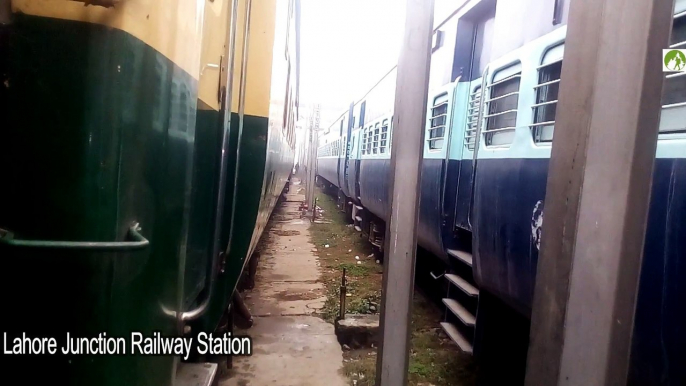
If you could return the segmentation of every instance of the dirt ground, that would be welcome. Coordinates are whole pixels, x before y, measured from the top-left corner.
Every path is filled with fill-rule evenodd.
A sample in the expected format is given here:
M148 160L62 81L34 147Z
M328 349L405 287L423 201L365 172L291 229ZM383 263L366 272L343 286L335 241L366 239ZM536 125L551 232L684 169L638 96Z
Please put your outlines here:
M286 199L275 212L259 245L260 255L255 288L242 294L255 319L253 327L235 334L247 334L253 338L253 356L235 358L231 377L220 382L222 386L260 386L273 385L288 386L351 385L355 386L374 385L376 365L376 347L352 350L339 344L334 333L333 323L339 312L339 292L342 270L346 268L347 282L346 313L363 313L377 314L380 310L382 279L382 258L361 235L345 222L344 215L336 209L335 200L321 191L317 192L318 218L313 224L308 218L302 218L298 207L304 200L304 187L294 183ZM471 356L462 354L439 327L444 312L419 291L415 291L411 334L412 338L409 371L409 384L420 386L438 385L470 386L475 384L475 366Z
M339 312L339 295L342 271L346 269L349 295L346 299L346 313L378 313L380 309L382 278L381 256L374 252L373 247L351 226L347 224L343 214L337 210L335 199L318 190L317 203L321 209L318 220L310 226L309 233L319 259L321 271L320 282L324 285L326 296L324 306L318 313L326 320L332 324ZM443 311L420 292L415 290L412 324L412 347L410 355L409 378L409 385L434 385L469 386L475 384L476 369L472 357L461 352L456 346L442 331L439 324L442 320ZM346 350L344 346L344 363L343 370L348 378L349 384L359 386L374 385L376 365L376 349Z
M335 334L333 325L317 316L327 300L324 286L320 280L321 275L317 256L309 234L310 220L301 218L299 208L304 199L299 185L293 185L286 199L276 210L259 246L260 254L254 289L243 292L244 299L253 316L254 324L249 330L235 331L237 335L249 335L252 339L253 355L234 358L230 378L221 381L220 386L345 386L348 382L343 373L343 353Z

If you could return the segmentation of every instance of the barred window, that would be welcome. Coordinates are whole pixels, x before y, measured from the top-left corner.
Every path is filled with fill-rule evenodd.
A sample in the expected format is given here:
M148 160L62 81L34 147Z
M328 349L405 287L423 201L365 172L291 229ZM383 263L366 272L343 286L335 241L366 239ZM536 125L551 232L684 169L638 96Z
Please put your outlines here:
M660 133L686 133L686 122L683 118L686 111L686 72L668 73L663 86L662 105L662 109L660 124ZM686 12L681 12L674 16L671 38L670 43L670 48L681 49L686 49Z
M375 123L373 131L372 154L377 154L379 153L380 133L380 127L379 123Z
M431 117L428 131L429 137L427 140L429 145L429 149L434 150L438 150L443 147L448 108L448 93L439 96L434 99L433 106L431 110Z
M366 154L371 154L372 152L372 126L369 126L366 130L367 139L366 146Z
M362 136L362 145L361 149L362 155L366 155L367 153L367 145L368 137L367 130L368 129L364 128L361 130Z
M531 129L532 135L535 143L551 143L553 139L555 121L558 98L563 55L564 51L564 45L559 45L548 50L544 56L541 66L538 67L539 75L538 84L534 87L536 92L536 102L532 107L534 120Z
M389 119L384 119L381 128L381 137L379 149L379 153L383 154L387 153L388 147L388 135L389 123Z
M496 73L492 84L488 85L488 92L490 99L486 100L487 105L486 110L489 113L484 117L487 119L484 134L487 146L498 147L507 147L513 142L515 134L519 92L521 76L521 63L502 70Z
M476 142L476 138L479 125L478 121L480 112L481 102L481 86L477 86L472 92L469 97L467 125L465 132L465 137L464 146L470 150L474 150Z

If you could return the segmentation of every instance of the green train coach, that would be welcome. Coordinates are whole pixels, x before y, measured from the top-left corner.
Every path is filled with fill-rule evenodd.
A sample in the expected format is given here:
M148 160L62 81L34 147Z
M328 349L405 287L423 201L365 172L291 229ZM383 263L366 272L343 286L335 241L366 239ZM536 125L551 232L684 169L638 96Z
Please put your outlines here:
M233 311L231 305L238 284L279 197L287 187L293 165L298 102L299 60L299 0L0 0L0 262L0 331L3 335L2 365L32 384L54 383L73 385L186 385L188 379L214 378L217 357L199 351L160 349L159 339L180 346L220 332ZM138 338L158 342L154 349L136 351L133 343ZM73 337L89 343L62 354Z

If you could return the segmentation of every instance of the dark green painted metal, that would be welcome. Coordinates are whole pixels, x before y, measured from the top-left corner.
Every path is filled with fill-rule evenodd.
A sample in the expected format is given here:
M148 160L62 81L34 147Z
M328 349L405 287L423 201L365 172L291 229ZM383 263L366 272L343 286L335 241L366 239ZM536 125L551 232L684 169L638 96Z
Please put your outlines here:
M239 169L238 185L234 186L235 166L227 176L227 187L222 244L227 246L229 253L225 258L224 271L220 273L216 281L215 299L210 306L208 311L198 322L200 329L206 331L211 331L215 329L219 320L230 301L244 267L250 247L250 243L259 208L267 147L267 135L268 121L266 117L244 116L244 125L241 146L241 157ZM235 165L236 157L235 147L238 139L238 115L232 113L230 165ZM228 248L232 195L237 195L236 215L234 221L235 226L232 246Z
M61 346L68 331L74 336L90 337L106 331L108 336L130 337L131 331L177 335L179 324L163 312L163 308L183 310L183 272L189 258L186 254L191 201L191 183L196 119L197 81L149 46L121 31L96 25L17 14L0 55L8 58L5 83L0 86L0 163L3 169L0 185L0 226L22 239L108 242L123 239L134 221L144 224L141 234L151 242L147 249L130 251L106 251L18 248L0 245L3 267L0 273L1 330L11 336L22 334L57 337ZM2 356L3 366L30 377L32 383L79 385L139 385L152 386L173 384L174 357L88 355L84 356Z
M207 290L217 179L223 113L212 111L196 111L197 82L155 50L124 32L91 24L16 15L12 28L0 31L0 63L5 87L0 87L0 163L4 169L0 183L0 227L18 235L16 239L106 243L127 237L132 221L146 225L140 234L151 242L142 250L18 248L0 242L3 269L0 273L0 301L13 317L0 317L0 329L11 336L22 333L61 337L66 335L91 337L105 331L107 335L129 337L132 331L177 335L181 323L170 315L193 308ZM235 168L239 117L231 113L229 164L222 241L229 253L216 281L215 296L207 313L195 323L193 331L213 331L227 307L249 257L254 250L292 168L293 150L287 145L281 129L268 124L267 117L244 116L239 169ZM175 360L171 357L97 356L57 357L7 357L2 360L19 372L30 373L35 383L59 381L70 385L172 385ZM228 246L233 196L237 199L232 246Z
M193 185L191 195L191 203L190 222L185 269L184 286L184 310L192 309L198 297L205 288L207 277L209 273L208 266L211 260L212 246L212 237L214 229L216 198L218 188L217 179L219 164L219 153L221 145L222 127L222 113L214 110L198 110L196 118L195 152L193 166Z
M65 241L31 240L24 240L16 239L11 232L5 232L0 228L0 243L9 247L22 248L72 249L81 249L91 251L123 251L143 249L149 245L149 241L139 233L141 229L137 223L130 227L127 235L132 241L111 242Z

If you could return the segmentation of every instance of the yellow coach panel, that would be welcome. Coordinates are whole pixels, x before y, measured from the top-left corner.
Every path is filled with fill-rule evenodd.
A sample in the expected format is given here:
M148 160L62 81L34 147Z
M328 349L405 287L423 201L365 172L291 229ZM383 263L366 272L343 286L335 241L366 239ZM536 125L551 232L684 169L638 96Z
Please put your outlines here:
M70 0L12 0L12 11L17 13L99 24L122 30L138 38L168 58L195 78L199 79L200 59L197 48L201 44L205 0L120 0L115 7L87 6L82 2Z

